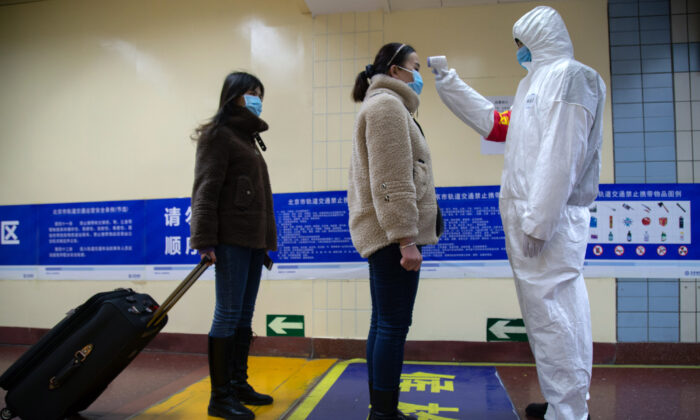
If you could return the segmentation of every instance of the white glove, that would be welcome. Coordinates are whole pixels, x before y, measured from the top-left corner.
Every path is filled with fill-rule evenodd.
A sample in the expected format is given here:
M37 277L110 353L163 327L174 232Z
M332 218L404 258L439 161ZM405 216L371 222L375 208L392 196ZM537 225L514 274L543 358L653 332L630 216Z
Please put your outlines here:
M545 241L531 236L523 233L523 241L522 246L524 255L529 258L535 257L539 255L544 247Z
M437 75L441 72L448 71L448 67L447 60L445 56L432 56L427 58L427 62L428 66L431 70L433 74Z

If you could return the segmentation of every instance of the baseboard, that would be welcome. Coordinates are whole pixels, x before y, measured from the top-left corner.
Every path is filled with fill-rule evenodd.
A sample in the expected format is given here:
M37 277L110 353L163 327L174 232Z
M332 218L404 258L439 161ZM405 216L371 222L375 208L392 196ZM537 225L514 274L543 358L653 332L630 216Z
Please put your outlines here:
M405 359L416 361L506 363L534 363L528 343L518 342L474 342L452 341L407 341L405 348ZM700 365L700 343L594 343L594 364L616 364ZM365 357L365 340L303 337L255 337L251 351L252 355L316 358L331 358L348 359ZM160 333L147 347L148 351L195 353L207 353L207 338L205 334ZM45 329L18 327L0 327L0 345L33 345L49 330Z

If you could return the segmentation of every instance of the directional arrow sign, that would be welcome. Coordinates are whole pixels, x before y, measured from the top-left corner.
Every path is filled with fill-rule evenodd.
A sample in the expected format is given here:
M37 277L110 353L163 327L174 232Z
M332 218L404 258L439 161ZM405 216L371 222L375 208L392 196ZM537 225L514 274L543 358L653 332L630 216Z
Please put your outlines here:
M303 315L267 315L267 336L304 336L304 319Z
M487 341L527 341L526 330L522 319L511 319L489 318L487 320Z

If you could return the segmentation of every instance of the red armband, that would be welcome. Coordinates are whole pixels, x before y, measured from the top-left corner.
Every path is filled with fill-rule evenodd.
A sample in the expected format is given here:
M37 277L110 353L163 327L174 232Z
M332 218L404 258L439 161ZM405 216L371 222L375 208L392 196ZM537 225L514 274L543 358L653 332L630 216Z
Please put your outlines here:
M497 112L499 111L494 111L494 125L492 130L486 139L487 140L497 142L505 142L511 115L511 111L509 110L502 113Z

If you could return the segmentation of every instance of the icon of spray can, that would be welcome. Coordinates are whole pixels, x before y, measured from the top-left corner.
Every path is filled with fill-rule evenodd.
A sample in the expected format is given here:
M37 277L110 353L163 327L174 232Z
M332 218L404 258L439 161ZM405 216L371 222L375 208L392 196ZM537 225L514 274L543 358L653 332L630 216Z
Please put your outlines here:
M679 219L679 228L684 228L684 220L683 216L680 216Z
M612 229L613 227L613 217L611 214L609 217L609 228Z
M628 231L627 236L627 238L626 236L628 242L631 242L632 238L632 236L631 231Z
M649 242L649 238L650 239L648 231L645 231L644 234L644 240L645 242Z

